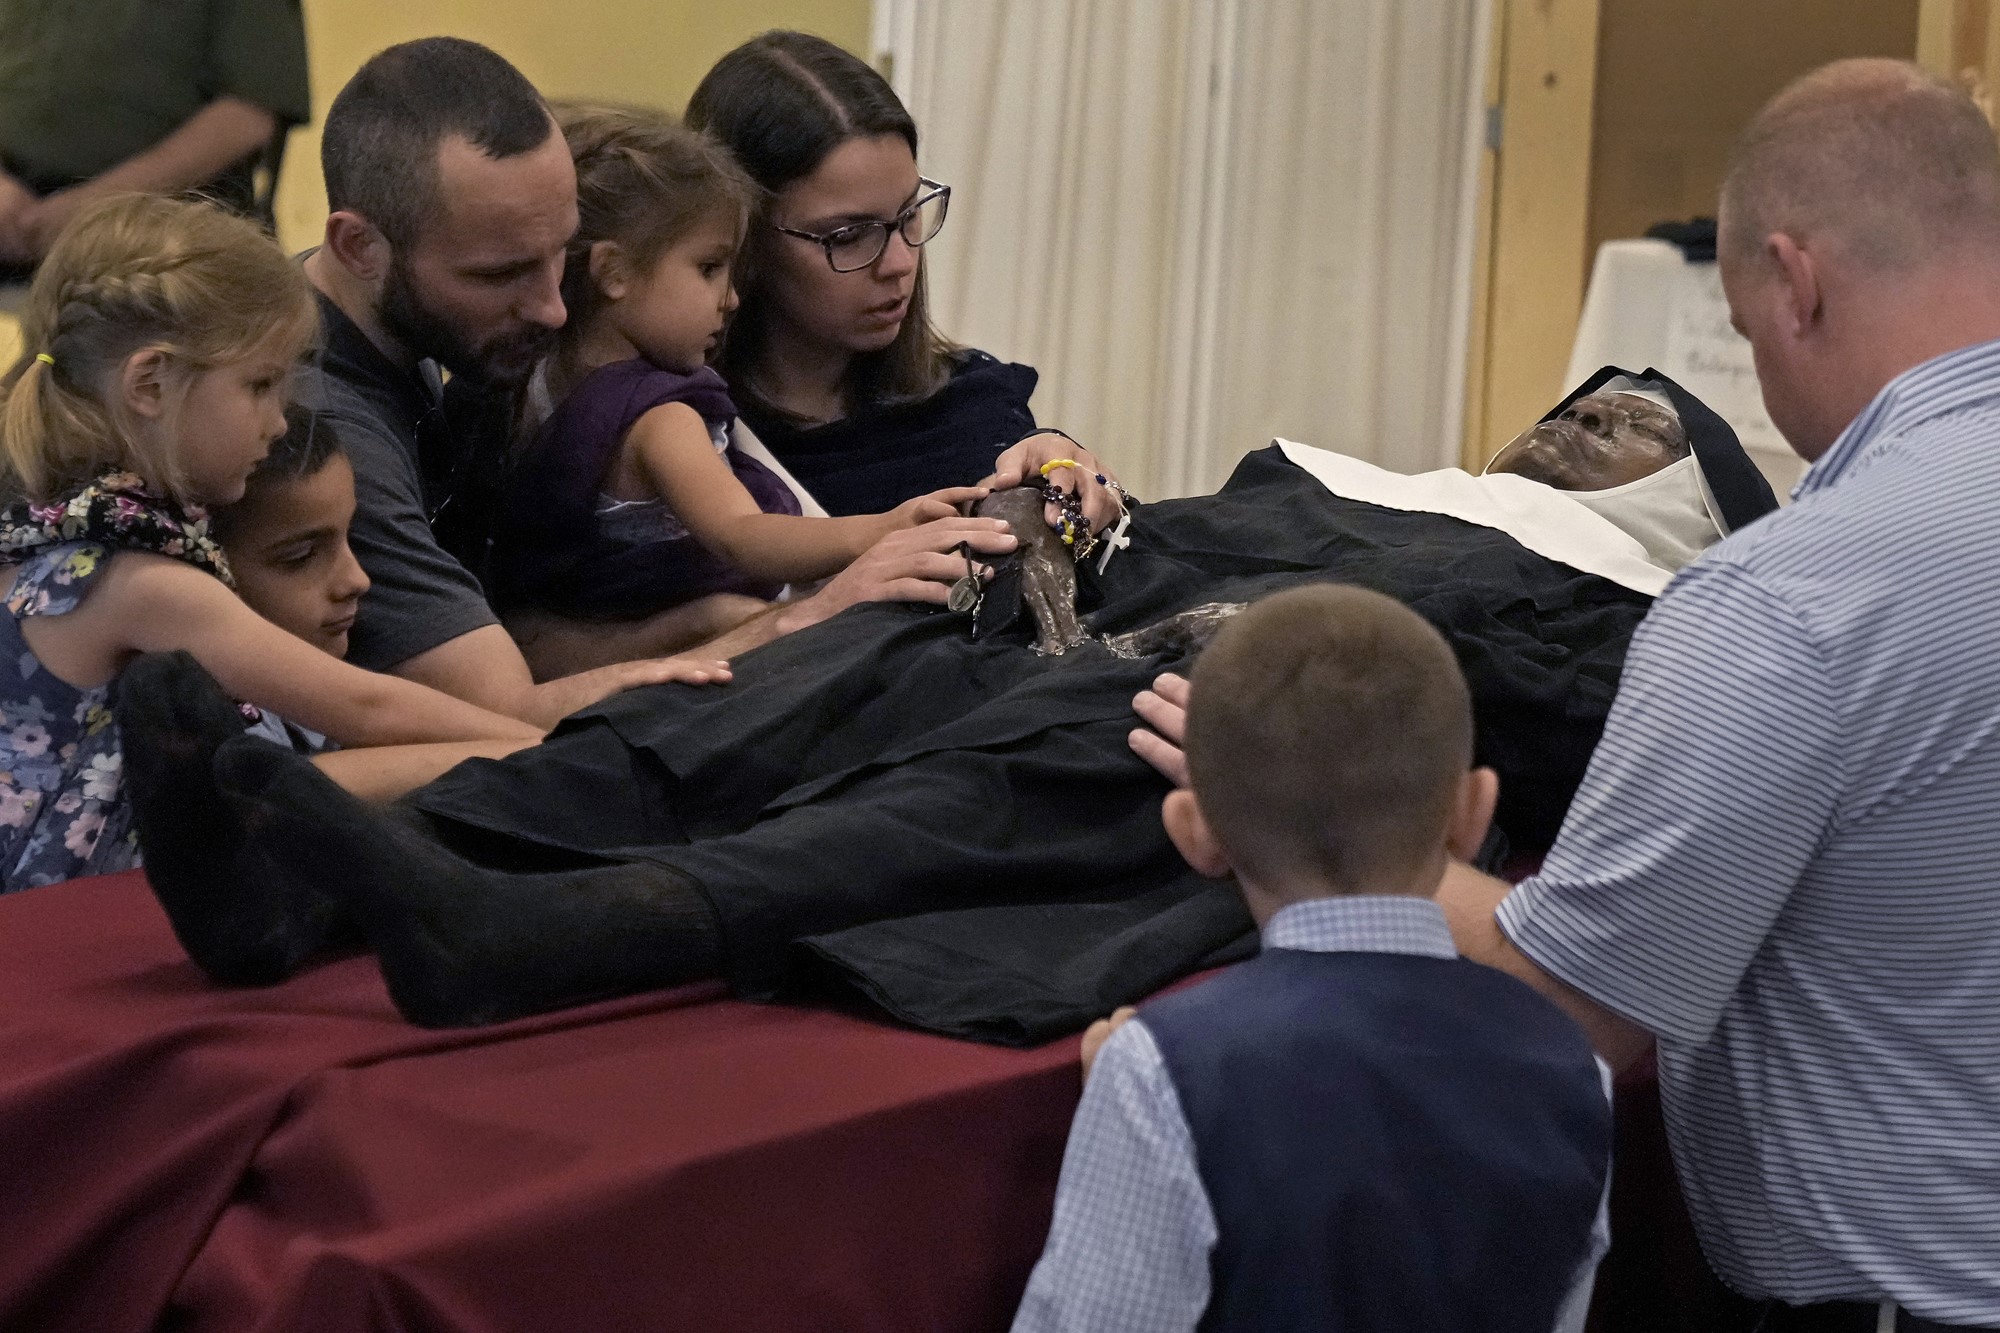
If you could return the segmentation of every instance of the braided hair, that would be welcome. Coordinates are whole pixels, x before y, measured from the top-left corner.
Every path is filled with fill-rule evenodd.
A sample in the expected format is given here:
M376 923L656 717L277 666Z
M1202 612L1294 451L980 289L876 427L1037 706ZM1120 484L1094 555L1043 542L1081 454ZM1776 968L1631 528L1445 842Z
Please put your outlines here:
M22 318L23 354L0 384L0 496L46 502L112 469L132 470L165 495L189 502L179 450L178 406L197 373L242 360L274 338L290 346L287 359L303 352L317 330L317 312L302 270L254 225L206 202L133 194L87 208L62 234L36 273ZM164 353L171 370L169 410L160 421L141 422L126 409L119 375L128 357L150 348Z
M642 276L666 251L710 217L733 216L740 230L759 192L724 147L704 134L681 127L662 113L635 108L572 104L557 106L556 115L575 162L580 224L568 248L561 293L570 315L563 331L562 356L567 364L605 301L590 271L592 247L603 241L616 242L630 271Z

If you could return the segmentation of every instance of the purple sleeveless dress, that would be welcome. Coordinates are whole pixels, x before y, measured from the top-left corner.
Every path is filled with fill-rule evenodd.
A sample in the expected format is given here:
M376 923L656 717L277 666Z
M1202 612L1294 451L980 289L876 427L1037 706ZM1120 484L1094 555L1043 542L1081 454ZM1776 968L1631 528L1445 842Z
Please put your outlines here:
M703 547L662 505L607 503L602 494L627 432L642 415L663 403L683 402L698 412L713 431L731 424L736 413L720 375L708 367L684 376L636 359L602 366L587 376L553 413L511 475L494 550L494 599L503 611L526 606L586 619L638 619L713 593L740 593L769 599L780 587L754 580ZM774 473L730 444L722 451L733 472L765 513L800 514L798 498Z

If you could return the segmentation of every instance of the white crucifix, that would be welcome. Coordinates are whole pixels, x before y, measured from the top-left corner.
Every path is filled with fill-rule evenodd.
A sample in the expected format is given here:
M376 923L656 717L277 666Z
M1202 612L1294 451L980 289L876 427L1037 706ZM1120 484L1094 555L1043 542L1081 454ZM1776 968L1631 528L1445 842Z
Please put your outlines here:
M1127 533L1131 520L1131 514L1129 510L1121 512L1118 523L1106 533L1103 539L1106 548L1097 565L1098 573L1102 574L1116 551L1129 547L1131 540Z

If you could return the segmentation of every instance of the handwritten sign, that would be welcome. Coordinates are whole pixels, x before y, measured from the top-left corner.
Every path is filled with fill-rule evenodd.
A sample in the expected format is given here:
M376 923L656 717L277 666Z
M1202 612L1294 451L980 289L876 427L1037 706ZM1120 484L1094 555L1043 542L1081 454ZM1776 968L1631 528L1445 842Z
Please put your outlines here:
M1782 498L1804 469L1765 411L1749 344L1732 328L1716 264L1688 262L1678 248L1656 238L1606 241L1598 251L1569 366L1569 384L1577 383L1604 364L1616 364L1635 370L1655 365L1705 402L1735 429L1742 444Z
M1789 447L1770 419L1764 405L1749 344L1732 326L1717 267L1714 263L1686 263L1683 282L1676 284L1663 370L1732 424L1744 446L1756 453L1790 454Z

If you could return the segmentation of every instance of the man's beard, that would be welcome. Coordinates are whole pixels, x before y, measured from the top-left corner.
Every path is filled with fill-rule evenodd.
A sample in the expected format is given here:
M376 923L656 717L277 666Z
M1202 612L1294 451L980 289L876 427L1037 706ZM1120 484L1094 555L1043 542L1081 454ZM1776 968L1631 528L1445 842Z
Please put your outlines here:
M555 349L560 332L534 325L520 332L477 344L423 302L400 256L395 256L384 284L377 313L385 332L419 357L431 359L456 376L498 389L515 388L526 382L537 365Z

